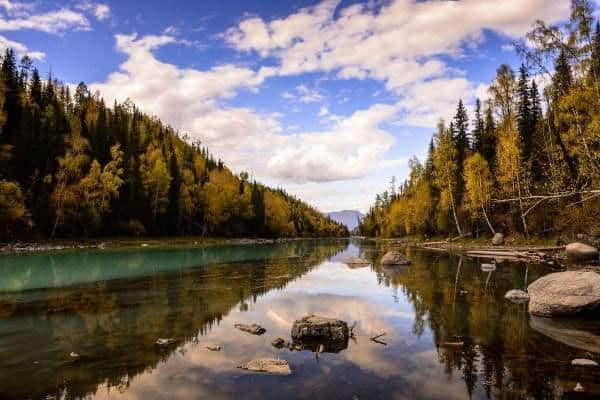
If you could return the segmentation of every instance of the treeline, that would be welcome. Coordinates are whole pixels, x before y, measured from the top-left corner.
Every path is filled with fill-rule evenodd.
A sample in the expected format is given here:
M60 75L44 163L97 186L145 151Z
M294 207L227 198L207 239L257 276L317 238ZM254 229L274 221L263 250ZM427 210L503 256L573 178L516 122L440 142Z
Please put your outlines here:
M508 65L501 65L489 89L489 97L485 104L477 100L471 122L461 100L458 104L456 114L450 123L440 122L430 144L427 158L424 163L413 157L410 162L410 176L397 189L393 180L390 190L379 195L359 228L361 234L373 236L440 235L460 235L502 232L524 236L556 236L581 232L600 234L600 24L594 24L593 9L587 0L573 0L570 22L563 26L550 26L539 20L527 35L527 43L516 46L524 62L517 74ZM550 83L540 94L535 77L547 79Z
M9 238L39 236L155 235L294 236L347 236L347 230L305 203L279 189L272 189L250 180L247 173L233 174L220 160L216 160L199 142L193 144L156 118L143 113L130 101L107 107L99 93L91 94L85 84L80 83L72 96L70 88L50 76L44 83L29 58L24 57L18 66L13 51L8 49L0 62L0 237Z

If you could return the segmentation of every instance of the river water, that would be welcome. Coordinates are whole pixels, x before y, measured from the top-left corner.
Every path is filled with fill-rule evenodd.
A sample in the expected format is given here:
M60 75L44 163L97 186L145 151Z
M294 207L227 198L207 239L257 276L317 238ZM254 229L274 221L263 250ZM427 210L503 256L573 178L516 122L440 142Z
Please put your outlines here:
M368 241L316 240L275 244L171 248L141 248L121 250L93 250L0 256L0 399L329 399L525 399L594 398L600 395L600 368L571 367L572 358L600 358L600 325L593 321L568 321L529 317L525 304L513 304L503 299L506 290L521 288L550 271L542 266L502 262L490 268L479 261L443 253L403 250L413 263L410 267L384 268L377 261L388 248ZM309 314L339 318L351 324L356 321L356 338L333 354L273 348L271 341L279 336L289 341L293 321ZM261 356L288 360L293 375L279 376L251 373L236 367ZM268 330L259 337L234 329L236 323L258 323ZM359 254L373 264L353 269L343 261ZM163 347L155 345L157 338L174 338L175 345ZM205 348L215 343L223 349L216 353ZM578 382L585 388L585 394L572 391ZM384 332L379 344L369 339Z

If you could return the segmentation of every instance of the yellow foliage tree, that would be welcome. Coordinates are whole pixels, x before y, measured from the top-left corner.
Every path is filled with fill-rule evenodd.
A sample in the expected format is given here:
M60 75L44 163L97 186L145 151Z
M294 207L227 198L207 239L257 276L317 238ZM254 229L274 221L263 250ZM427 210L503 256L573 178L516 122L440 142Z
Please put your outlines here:
M482 157L480 153L475 153L465 161L464 173L467 196L467 204L473 218L478 218L480 210L483 215L488 226L493 235L496 233L490 221L486 211L491 201L492 196L493 182L487 161Z
M287 237L295 235L295 231L293 223L290 219L291 211L286 201L276 194L266 190L264 195L265 207L265 217L268 230L275 235L281 237Z

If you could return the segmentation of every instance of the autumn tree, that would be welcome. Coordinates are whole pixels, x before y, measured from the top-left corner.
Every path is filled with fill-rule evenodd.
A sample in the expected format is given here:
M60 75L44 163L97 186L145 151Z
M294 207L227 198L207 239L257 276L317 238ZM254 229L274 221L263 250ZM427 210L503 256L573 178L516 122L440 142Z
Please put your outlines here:
M492 234L496 233L492 225L487 212L491 204L493 187L493 181L487 161L479 153L475 153L465 161L465 179L467 203L470 211L474 219L478 218L480 211L484 218Z

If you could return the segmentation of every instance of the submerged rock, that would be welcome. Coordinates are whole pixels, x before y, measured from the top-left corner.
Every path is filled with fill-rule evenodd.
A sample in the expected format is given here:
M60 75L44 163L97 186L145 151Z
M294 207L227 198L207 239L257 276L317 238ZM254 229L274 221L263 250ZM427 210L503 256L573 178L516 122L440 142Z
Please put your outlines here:
M397 251L390 251L383 256L381 260L381 264L384 265L410 265L411 261L405 258L405 256L401 253Z
M349 257L349 258L345 260L345 262L349 267L354 268L358 268L365 267L371 264L368 260L358 257Z
M221 350L221 346L214 344L212 345L210 345L206 347L208 350L213 351L219 351Z
M566 249L566 253L569 258L573 260L580 261L593 260L597 260L599 255L598 249L592 246L583 243L577 242L567 244Z
M546 275L529 285L528 292L530 297L529 308L529 312L534 315L550 317L555 316L574 316L582 314L588 314L600 310L600 274L590 271L566 271Z
M510 300L510 301L520 303L528 301L530 297L528 293L522 290L517 289L513 289L508 291L505 295L505 299Z
M322 317L313 315L309 315L295 321L292 328L291 334L293 341L316 340L323 342L336 342L347 341L349 338L349 331L347 322L331 318Z
M492 241L492 245L496 246L503 245L504 243L504 235L501 233L497 233L493 236Z
M173 344L177 341L176 340L172 338L160 338L156 340L155 344L159 346L165 346Z
M596 362L592 360L588 359L575 359L571 361L571 365L576 366L597 366L600 365Z
M289 347L288 344L288 342L282 338L277 338L271 342L272 346L277 348L280 349L284 347Z
M290 375L292 372L289 365L286 360L264 358L260 359L253 360L249 362L238 367L239 368L255 372L259 372L282 375Z
M248 325L242 324L235 324L234 327L242 331L256 335L261 335L265 333L266 329L261 326L257 324Z

